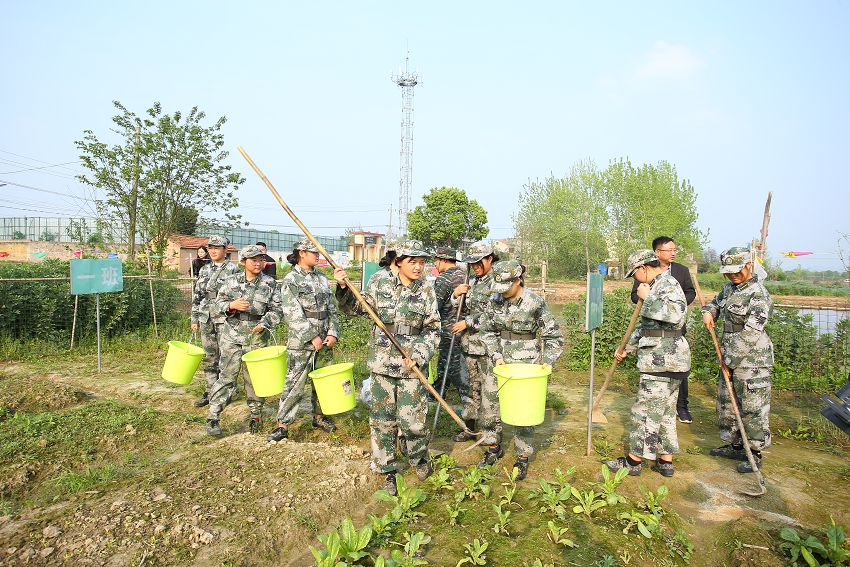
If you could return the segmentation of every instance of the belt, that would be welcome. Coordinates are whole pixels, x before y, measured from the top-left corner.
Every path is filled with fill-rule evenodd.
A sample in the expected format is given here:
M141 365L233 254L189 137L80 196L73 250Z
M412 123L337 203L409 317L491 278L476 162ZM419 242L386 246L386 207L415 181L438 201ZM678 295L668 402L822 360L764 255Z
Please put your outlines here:
M328 319L329 315L327 310L321 311L304 310L305 317L313 319L321 320Z
M244 312L240 312L238 315L238 319L241 321L257 321L261 320L263 316Z
M734 333L741 332L744 328L744 324L735 324L728 322L724 321L724 332L730 333Z
M388 333L395 335L400 335L417 336L422 333L422 327L414 327L409 325L397 324L385 324Z
M642 331L642 336L647 337L664 337L677 338L683 336L683 332L680 328L675 330L646 330Z
M501 331L499 336L503 339L513 340L520 339L524 339L526 340L531 339L535 339L536 337L535 333L519 333L507 331Z

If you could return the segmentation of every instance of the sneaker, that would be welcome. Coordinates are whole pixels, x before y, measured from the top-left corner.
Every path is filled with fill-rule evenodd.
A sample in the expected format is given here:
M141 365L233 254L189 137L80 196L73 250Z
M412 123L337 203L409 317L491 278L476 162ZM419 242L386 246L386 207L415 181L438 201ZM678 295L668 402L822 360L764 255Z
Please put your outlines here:
M713 456L738 460L746 459L746 454L742 445L727 444L710 450L709 454Z
M335 424L326 416L321 414L313 415L312 424L314 428L318 428L328 433L334 432L336 428Z
M251 434L255 434L259 432L261 428L262 423L261 416L253 414L249 417L248 427Z
M203 396L193 402L193 405L198 408L207 406L209 403L209 399L208 392L204 392Z
M615 472L626 467L630 476L638 476L641 474L642 464L634 465L629 464L626 457L620 457L615 460L606 461L605 464L611 472Z
M222 431L221 432L220 424L218 419L208 419L206 428L207 434L213 436L217 436L221 435Z
M677 411L679 421L683 423L692 423L693 419L688 409L686 408L678 408Z
M267 440L271 442L279 442L283 440L288 438L288 429L280 426L278 426L267 436Z
M475 420L464 420L464 422L468 431L464 430L459 433L453 437L453 441L458 442L462 442L472 440L476 438L470 432L474 431L475 424Z
M652 471L660 473L663 477L672 477L674 474L674 467L671 461L656 460L656 462L650 467Z
M395 472L387 473L383 488L388 493L393 496L397 496L396 474Z
M478 468L481 468L495 465L496 461L504 455L504 452L500 445L499 445L489 447L487 451L485 451L484 456L481 462L479 463Z
M737 472L744 474L745 473L750 473L754 472L754 471L748 460L738 463L736 468ZM753 455L756 466L760 471L761 468L762 460L761 455L754 451L753 450Z
M416 473L419 480L422 481L426 480L432 473L432 468L428 459L426 458L416 465Z
M520 457L515 461L514 466L518 471L518 473L516 477L516 481L520 481L525 479L527 475L528 471L528 458Z

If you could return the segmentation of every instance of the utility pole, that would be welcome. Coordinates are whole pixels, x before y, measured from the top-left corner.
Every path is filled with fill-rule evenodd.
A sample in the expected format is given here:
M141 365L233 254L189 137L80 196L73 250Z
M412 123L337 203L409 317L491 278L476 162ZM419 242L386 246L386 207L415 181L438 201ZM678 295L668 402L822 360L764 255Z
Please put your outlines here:
M135 257L135 242L137 213L138 191L139 169L139 148L140 128L137 124L134 146L135 159L130 200L130 205L128 213L129 217L128 252L128 258L131 262Z

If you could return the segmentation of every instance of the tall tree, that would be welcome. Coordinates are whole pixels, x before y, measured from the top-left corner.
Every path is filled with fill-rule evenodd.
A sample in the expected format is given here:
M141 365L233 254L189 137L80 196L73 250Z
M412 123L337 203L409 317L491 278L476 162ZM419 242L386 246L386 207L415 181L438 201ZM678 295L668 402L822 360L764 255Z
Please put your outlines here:
M452 187L431 188L423 198L424 204L418 206L408 214L407 222L409 237L421 240L427 246L445 246L460 247L463 241L476 241L485 237L489 232L487 225L487 212L474 200L468 198L464 190Z
M231 212L238 206L236 192L245 179L223 162L227 156L221 129L227 118L221 117L211 125L204 125L206 114L194 107L185 115L178 111L171 114L164 113L158 101L140 117L115 100L114 105L119 112L112 120L116 127L111 131L119 136L120 142L111 146L101 140L90 130L85 130L83 139L75 142L81 153L82 166L90 171L78 177L80 181L104 191L106 197L98 202L99 214L120 221L125 228L129 243L136 236L130 233L131 226L146 242L151 249L161 256L166 246L168 236L186 227L188 211L195 210L199 216L194 223L222 226L237 226L241 217ZM203 217L203 213L214 213L224 217L212 218Z

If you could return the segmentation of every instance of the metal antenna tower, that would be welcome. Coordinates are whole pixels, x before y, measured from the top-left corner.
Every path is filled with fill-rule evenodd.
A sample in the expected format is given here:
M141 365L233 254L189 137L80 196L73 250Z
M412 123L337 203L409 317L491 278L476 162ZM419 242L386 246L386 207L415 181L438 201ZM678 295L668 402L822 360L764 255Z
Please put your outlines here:
M406 57L404 70L392 76L392 81L402 89L402 110L401 133L399 204L399 235L404 236L407 231L407 216L410 210L412 183L413 149L413 110L414 88L419 82L419 74L409 71L409 51Z

